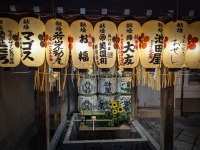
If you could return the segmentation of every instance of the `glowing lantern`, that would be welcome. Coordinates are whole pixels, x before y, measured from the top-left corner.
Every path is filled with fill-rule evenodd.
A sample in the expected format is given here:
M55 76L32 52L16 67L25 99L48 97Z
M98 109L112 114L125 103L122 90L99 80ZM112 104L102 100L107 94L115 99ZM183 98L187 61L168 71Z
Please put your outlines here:
M15 21L11 19L7 18L0 18L0 66L3 67L16 67L20 62L20 51L18 37L18 23Z
M93 58L93 28L92 24L88 21L84 20L77 20L73 22L70 27L70 32L69 43L71 51L72 56L72 60L75 67L79 69L87 69L92 68Z
M183 66L184 64L184 55L186 51L187 47L188 26L187 22L179 20L178 20L175 22L171 21L165 25L165 30L164 28L165 34L164 43L163 58L163 62L166 67L171 68L179 68Z
M186 50L185 63L188 68L193 69L200 69L200 21L195 21L197 22L194 22L190 24L189 23L188 34L188 49Z
M20 38L21 58L22 63L27 66L32 67L36 67L40 66L44 63L45 57L45 49L44 36L45 28L44 23L40 20L36 18L30 17L24 17L26 18L22 18L19 23L19 34Z
M51 19L47 21L45 25L45 34L46 46L46 53L47 63L53 68L62 68L66 66L68 62L69 54L68 40L69 32L69 27L68 23L63 20L59 19Z
M96 65L101 68L110 68L114 66L116 59L116 49L114 48L118 47L116 43L114 42L119 42L119 39L116 39L117 29L116 25L113 22L104 20L106 21L101 21L96 24L94 28L94 32L95 44L94 48L95 50L95 57Z
M118 51L118 60L119 66L121 66L123 68L133 68L137 66L139 61L139 37L141 33L141 27L139 23L136 21L128 20L119 24L118 29L118 36L120 39Z
M140 42L140 49L141 47L140 53L140 57L141 65L145 68L157 68L159 65L161 61L161 55L163 48L163 44L164 38L163 34L164 30L164 23L160 21L153 20L147 22L142 25L142 30Z

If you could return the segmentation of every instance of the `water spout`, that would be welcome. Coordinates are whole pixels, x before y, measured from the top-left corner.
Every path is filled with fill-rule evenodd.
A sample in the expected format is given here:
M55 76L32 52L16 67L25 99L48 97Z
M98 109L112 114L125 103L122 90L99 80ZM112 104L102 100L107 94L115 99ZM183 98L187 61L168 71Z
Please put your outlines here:
M94 130L94 121L96 121L96 116L91 116L91 117L93 124L93 132Z

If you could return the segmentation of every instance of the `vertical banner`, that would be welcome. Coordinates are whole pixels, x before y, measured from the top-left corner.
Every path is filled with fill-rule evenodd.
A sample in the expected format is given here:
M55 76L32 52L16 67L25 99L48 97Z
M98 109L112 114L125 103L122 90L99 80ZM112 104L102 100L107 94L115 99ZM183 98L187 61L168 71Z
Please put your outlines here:
M142 31L140 39L140 57L141 65L145 68L157 68L159 65L161 61L161 57L163 48L164 38L164 23L160 21L153 20L147 22L142 25Z
M20 42L21 56L21 60L23 64L29 67L36 67L40 66L44 63L45 57L45 42L44 37L45 27L44 23L40 20L36 18L30 17L24 17L26 18L22 18L19 23L19 32Z
M72 23L70 27L70 32L69 43L71 51L72 56L72 60L75 67L79 69L88 69L92 68L93 58L93 28L92 24L88 21L84 20L77 20Z
M124 21L118 25L118 36L120 39L118 51L118 62L120 68L120 66L123 68L133 68L137 66L139 62L139 37L141 34L141 28L140 24L136 21L130 20L126 20L128 21Z
M46 22L45 26L45 30L46 56L48 65L53 68L63 68L68 64L69 54L68 38L69 36L69 27L68 23L63 20L59 19L55 18L57 19L51 19Z
M187 22L181 20L177 20L176 22L171 21L165 25L165 34L164 43L163 58L163 62L166 67L171 68L179 68L183 66L184 64L185 57L185 53L187 49L187 44L188 30L188 26Z
M116 59L116 48L118 47L116 43L119 42L117 38L117 28L115 24L113 22L109 21L101 21L97 23L94 28L94 35L95 43L94 47L95 59L96 65L100 68L110 68L114 66Z
M18 27L18 23L15 21L11 19L7 18L0 18L0 66L3 67L16 67L20 62L20 56L19 39L18 33L19 31Z
M200 69L200 21L195 21L197 22L194 22L190 24L189 23L188 34L188 49L186 50L185 63L186 66L191 69Z

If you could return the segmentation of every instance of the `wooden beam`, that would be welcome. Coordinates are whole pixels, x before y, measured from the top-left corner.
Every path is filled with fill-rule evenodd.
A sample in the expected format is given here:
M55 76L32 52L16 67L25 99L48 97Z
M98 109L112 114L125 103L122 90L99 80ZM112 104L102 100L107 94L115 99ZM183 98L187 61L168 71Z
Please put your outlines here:
M37 149L40 150L49 150L49 142L50 138L49 133L49 79L47 74L45 74L45 91L42 91L38 90L37 93ZM44 67L43 65L39 67L39 71L42 72L43 72L43 67ZM40 79L42 79L42 74L40 74ZM48 68L47 66L46 68Z
M173 148L173 133L174 115L174 85L172 85L172 86L164 88L161 89L161 117L160 140L160 146L161 150L172 150ZM174 79L174 71L172 74L172 82ZM163 75L163 70L162 73Z

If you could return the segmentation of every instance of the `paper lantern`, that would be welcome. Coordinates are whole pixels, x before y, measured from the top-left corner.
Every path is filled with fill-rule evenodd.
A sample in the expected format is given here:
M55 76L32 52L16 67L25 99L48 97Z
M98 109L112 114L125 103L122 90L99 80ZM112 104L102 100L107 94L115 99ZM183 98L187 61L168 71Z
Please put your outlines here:
M117 27L116 26L113 22L104 20L106 21L101 21L96 24L94 28L94 32L95 44L94 48L95 50L95 59L96 65L100 68L110 68L114 66L116 59L116 49L117 45L114 45L118 42L116 38L117 31Z
M19 32L20 40L21 56L21 60L23 64L29 67L36 67L40 66L44 63L45 57L45 45L44 36L45 28L44 23L40 20L36 18L30 17L24 17L26 18L22 18L19 23Z
M46 55L48 65L52 67L53 68L61 68L65 67L68 63L69 55L68 36L69 38L69 26L67 22L63 20L59 19L51 19L47 21L45 25L45 29Z
M187 47L188 28L188 26L187 22L179 20L178 20L175 22L172 21L166 24L164 29L165 35L164 41L163 60L164 65L169 68L180 68L184 65L184 61L185 57L184 55L186 51Z
M164 36L163 37L164 27L164 23L160 21L153 20L147 22L142 25L142 31L140 39L140 57L141 65L145 68L157 68L159 65L161 61L161 57L163 48Z
M7 18L0 18L0 66L3 67L16 67L20 62L20 52L19 43L18 38L19 40L18 33L18 23L15 21L11 19Z
M139 37L141 33L141 28L140 24L136 21L130 20L126 20L128 21L124 21L118 25L118 36L120 39L118 51L118 64L123 68L133 68L137 66L139 61Z
M92 24L88 21L84 20L77 20L73 22L70 27L70 34L69 43L71 51L72 56L72 60L75 67L79 69L87 69L92 68L93 58L93 28Z
M195 21L197 22L194 22L190 24L189 23L188 34L188 49L186 50L185 63L188 68L193 69L200 69L200 21Z

